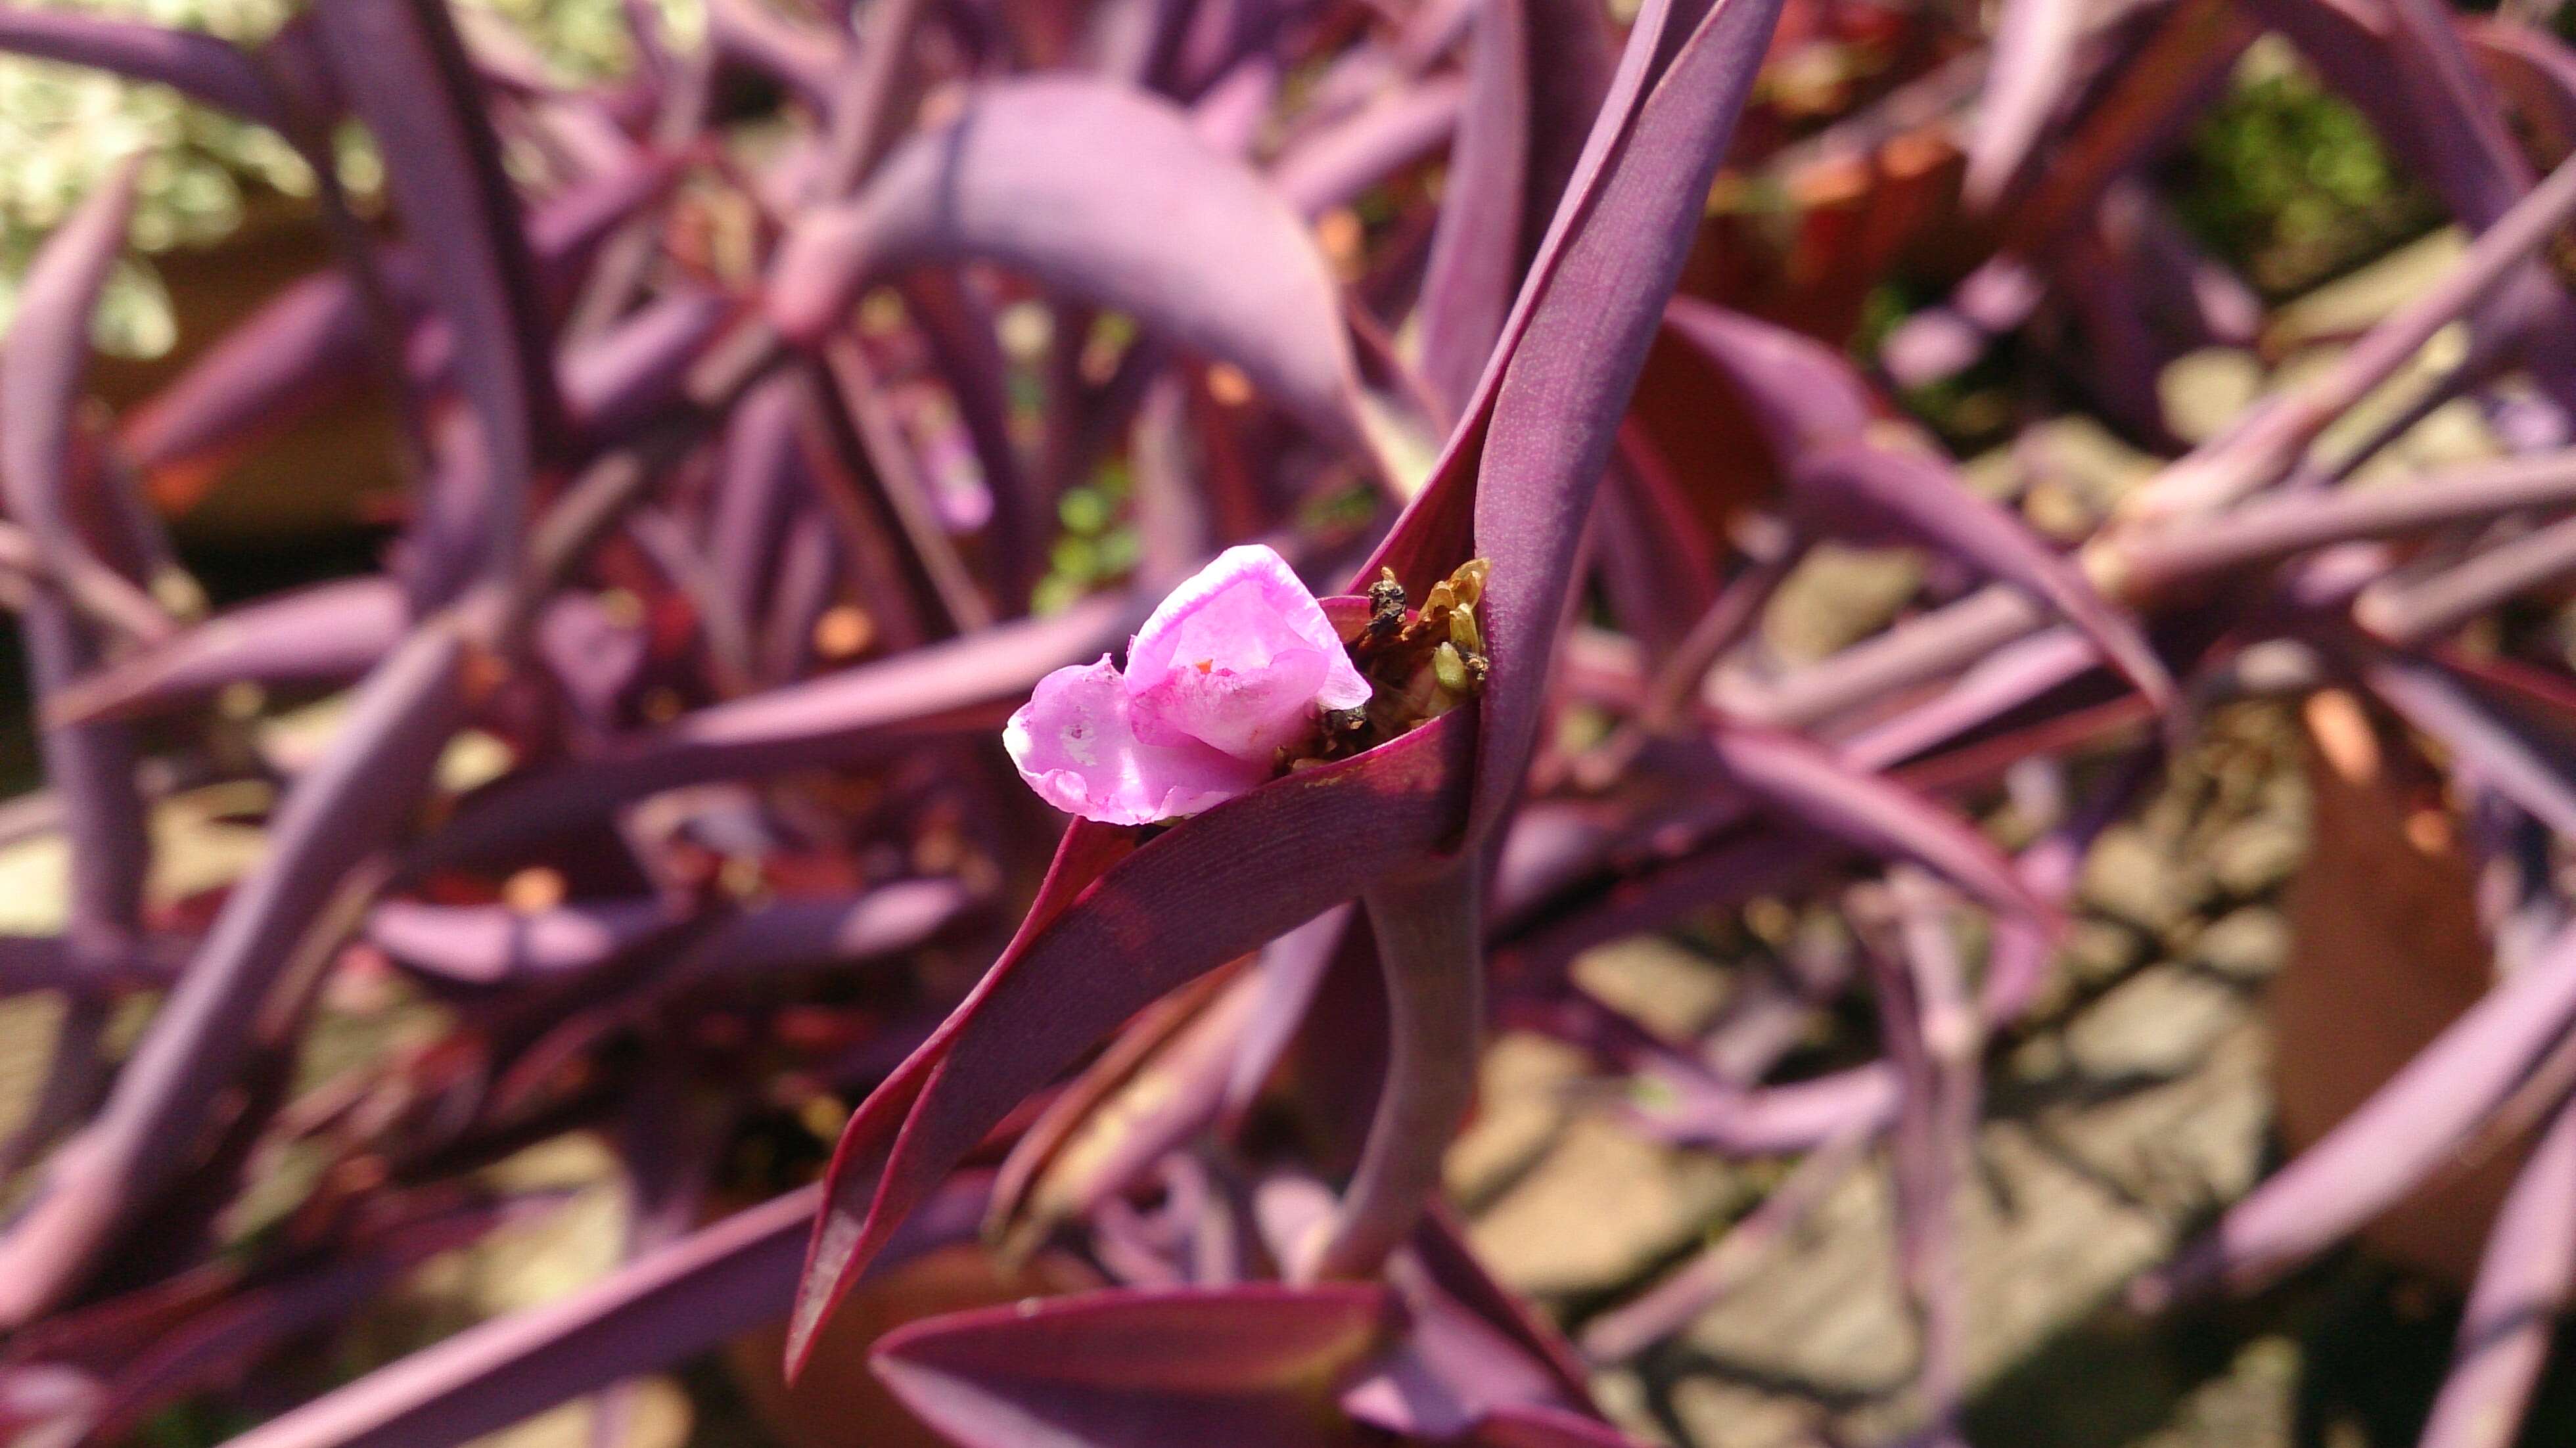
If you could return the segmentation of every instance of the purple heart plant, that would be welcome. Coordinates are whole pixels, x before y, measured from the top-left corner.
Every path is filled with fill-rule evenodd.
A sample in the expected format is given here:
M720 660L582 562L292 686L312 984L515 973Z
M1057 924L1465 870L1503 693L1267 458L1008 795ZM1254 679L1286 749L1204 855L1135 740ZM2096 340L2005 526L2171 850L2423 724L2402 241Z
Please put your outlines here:
M274 132L309 161L334 264L288 285L121 413L85 400L91 314L127 235L131 166L58 227L23 280L0 354L0 591L19 618L44 788L0 809L7 840L59 842L59 924L0 939L0 989L64 1002L32 1114L0 1152L20 1181L0 1242L0 1427L30 1444L122 1442L174 1403L236 1401L245 1448L455 1444L785 1319L791 1373L854 1285L960 1241L1077 1262L1097 1289L911 1322L876 1342L874 1368L921 1421L967 1446L1623 1445L1589 1379L1678 1331L1846 1172L1884 1146L1923 1352L1914 1389L1925 1442L1957 1437L1969 1296L1954 1235L1987 1050L2045 991L2080 859L2215 703L2337 686L2371 697L2447 759L2487 879L2500 983L2364 1106L2137 1285L2139 1304L2267 1280L2336 1243L2483 1142L2540 1133L2491 1241L2430 1448L2506 1442L2576 1273L2576 943L2552 850L2576 830L2576 683L2533 609L2576 577L2576 316L2560 240L2576 200L2576 57L2548 29L2419 0L2003 0L1989 37L1970 10L1739 0L706 0L701 34L633 3L621 73L568 84L490 17L431 0L315 0L255 47L71 9L0 7L0 48L126 75ZM2170 361L2277 325L2273 303L2176 218L2163 179L2261 38L2288 44L2469 239L2436 278L2194 445L2153 385ZM1438 1191L1492 1022L1547 1032L1643 1084L1630 1124L1697 1149L1800 1163L1727 1237L1570 1344L1481 1264ZM545 1207L488 1186L491 1162L574 1132L610 1143L626 1190L621 1266L564 1299L477 1326L328 1388L286 1371L423 1261ZM208 612L165 525L191 493L354 397L385 407L400 518L376 571ZM1884 1044L1839 1070L1788 1077L1781 1033L1663 1038L1577 989L1571 962L1599 944L1726 919L1760 898L1837 912L1847 949L1797 984L1802 1008L1863 1000ZM2078 527L2044 532L1889 399L1931 397L1995 353L2039 361L2034 411L2095 416L2148 457L2151 476ZM1905 547L1929 562L1890 620L1812 661L1784 661L1757 625L1825 544ZM218 796L257 854L209 884L154 869L172 812ZM322 1071L309 1047L364 989L418 1003L437 1029ZM2355 476L2455 402L2489 420L2491 457ZM2072 795L2010 854L1977 821L2025 763ZM1863 334L1869 299L1930 276L1931 300ZM262 699L328 697L327 728L288 729ZM381 161L381 194L339 183L354 136Z

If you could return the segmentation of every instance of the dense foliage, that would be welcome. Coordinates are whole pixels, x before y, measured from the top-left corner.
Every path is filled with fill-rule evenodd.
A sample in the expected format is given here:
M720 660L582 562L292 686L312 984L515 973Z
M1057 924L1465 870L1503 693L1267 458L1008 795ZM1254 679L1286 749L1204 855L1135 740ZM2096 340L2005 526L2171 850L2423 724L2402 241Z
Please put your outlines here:
M454 1443L785 1318L791 1368L870 1275L961 1240L1056 1264L1055 1296L911 1322L877 1341L874 1363L907 1407L960 1444L1616 1444L1575 1350L1492 1279L1435 1198L1489 1020L1553 1034L1641 1085L1628 1114L1664 1139L1801 1164L1735 1234L1585 1335L1606 1362L1674 1332L1843 1174L1884 1144L1921 1346L1916 1417L1933 1441L1957 1434L1967 1314L1954 1221L1991 1043L2046 989L2079 859L2216 703L2349 689L2446 758L2485 890L2500 983L2414 1063L2134 1291L2142 1308L2284 1272L2477 1150L2539 1131L2493 1235L2428 1443L2505 1442L2576 1270L2576 960L2555 841L2576 829L2576 691L2536 601L2576 570L2576 315L2556 241L2576 201L2576 57L2548 30L2414 0L2004 0L1986 37L1953 11L1807 0L1397 0L873 0L860 7L711 0L701 40L632 5L632 67L576 84L445 0L318 0L256 47L64 10L0 9L0 46L165 85L268 131L306 160L340 264L293 284L122 416L83 404L94 308L129 228L130 164L58 227L28 273L0 357L0 579L24 636L45 790L9 807L12 838L58 837L67 873L58 928L0 938L0 987L65 1000L35 1117L4 1150L25 1192L0 1246L0 1421L40 1442L116 1441L169 1404L238 1392L260 1446ZM292 1405L270 1374L422 1261L545 1206L490 1192L483 1167L568 1132L613 1142L630 1204L619 1269ZM233 464L355 393L389 401L406 496L379 570L209 614L165 526ZM2157 386L2178 356L2263 337L2272 300L2441 214L2472 238L2438 275L2312 370L2205 434ZM1604 941L1730 920L1758 900L1764 949L1706 1039L1665 1038L1572 986L1570 963ZM2077 409L2157 462L2116 500L1974 487L1948 447ZM1758 627L1780 590L1849 544L1913 550L1887 618L1800 660ZM1805 1011L1861 1000L1883 1048L1835 1070L1780 1076ZM429 1028L310 1069L343 1000L368 989L416 1003ZM260 834L235 866L171 884L174 810ZM2378 465L2422 421L2473 413L2488 456L2427 471ZM352 126L381 157L384 215L337 185ZM2000 401L1979 370L2010 349L2047 385ZM2011 831L1979 824L2012 775Z

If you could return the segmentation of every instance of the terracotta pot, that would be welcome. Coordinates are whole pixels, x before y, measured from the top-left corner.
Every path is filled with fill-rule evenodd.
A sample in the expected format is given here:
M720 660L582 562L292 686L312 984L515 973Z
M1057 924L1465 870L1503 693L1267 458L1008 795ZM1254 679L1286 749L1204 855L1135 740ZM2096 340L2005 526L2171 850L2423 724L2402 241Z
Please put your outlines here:
M224 547L273 546L285 540L347 532L370 506L396 495L401 485L392 415L370 385L360 385L251 451L205 470L182 470L149 479L156 501L178 517L178 527L190 541ZM120 415L173 380L210 347L294 281L336 265L335 254L311 203L264 193L253 196L239 229L212 245L172 250L153 259L176 310L177 345L167 356L146 360L102 357L93 368L93 387Z
M2306 771L2313 793L2312 852L2289 894L2293 944L2269 999L2275 1042L2274 1076L2279 1128L2291 1151L2303 1149L2340 1121L2482 995L2491 981L2491 952L2478 924L2471 869L2436 772L2397 728L2374 719L2352 694L2325 690L2305 702ZM2524 1143L2442 1175L2364 1229L2363 1243L2390 1260L2462 1287L2473 1279L2486 1232L2528 1145Z

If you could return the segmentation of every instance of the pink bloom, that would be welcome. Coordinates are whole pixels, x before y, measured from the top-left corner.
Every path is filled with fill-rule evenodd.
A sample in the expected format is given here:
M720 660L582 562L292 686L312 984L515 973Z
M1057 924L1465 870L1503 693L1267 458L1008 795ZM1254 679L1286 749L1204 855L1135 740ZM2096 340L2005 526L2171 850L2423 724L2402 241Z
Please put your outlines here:
M1229 549L1165 599L1131 641L1125 674L1107 660L1057 670L1042 681L1005 730L1005 744L1025 779L1050 803L1091 820L1130 825L1194 814L1269 779L1278 750L1310 734L1320 710L1359 707L1372 695L1316 601L1279 556L1265 545Z
M1016 712L1005 729L1005 745L1024 778L1049 804L1085 818L1113 824L1139 824L1196 813L1247 790L1268 777L1270 767L1237 759L1203 744L1153 745L1137 737L1130 687L1106 654L1095 664L1058 669L1039 682L1030 702Z

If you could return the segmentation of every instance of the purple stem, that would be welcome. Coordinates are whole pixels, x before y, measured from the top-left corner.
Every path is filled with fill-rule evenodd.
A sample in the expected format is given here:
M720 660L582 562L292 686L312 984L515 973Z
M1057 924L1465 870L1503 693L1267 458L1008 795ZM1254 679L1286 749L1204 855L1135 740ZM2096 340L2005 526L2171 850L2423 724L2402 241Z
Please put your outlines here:
M1409 1238L1440 1187L1443 1155L1472 1102L1484 1015L1477 856L1472 851L1421 877L1381 885L1364 896L1388 992L1390 1044L1387 1074L1359 1167L1318 1247L1300 1275L1311 1280L1368 1279Z
M1718 696L1730 714L1787 729L1810 725L1895 691L1952 673L2049 623L2045 607L2017 588L1995 584L1959 601L1902 622L1893 629L1766 684L1721 679Z
M422 628L364 684L327 756L295 783L271 824L271 846L259 869L230 894L201 948L118 1078L104 1112L54 1160L38 1196L0 1238L0 1323L20 1326L64 1298L133 1223L144 1202L193 1161L196 1141L252 1043L251 1023L328 909L354 864L389 842L461 717L467 650L464 626L450 618Z
M2186 526L2112 535L2095 551L2108 565L2118 591L2146 598L2179 582L2278 560L2298 552L2353 540L2397 537L2449 524L2479 520L2524 509L2576 506L2576 449L2485 461L2436 473L2401 486L2301 492L2259 500L2220 516Z
M1900 952L1912 1017L1907 1023L1891 1012L1887 1028L1909 1023L1920 1039L1910 1053L1919 1061L1920 1085L1901 1100L1895 1145L1900 1259L1923 1321L1920 1390L1937 1429L1953 1429L1960 1411L1965 1369L1967 1288L1956 1234L1960 1179L1973 1153L1980 1102L1981 1027L1945 915L1943 894L1926 874L1907 866L1890 871L1889 888L1897 909ZM1902 1070L1908 1053L1897 1054Z
M2504 600L2576 570L2576 519L2567 519L2485 551L2429 577L2407 583L2388 578L2367 587L2354 602L2354 618L2363 628L2398 647L2416 645L2455 629Z
M2559 1106L2552 1124L2524 1164L2489 1233L2475 1285L2461 1323L2454 1360L2419 1442L2421 1448L2511 1448L2546 1361L2556 1320L2565 1312L2576 1275L2576 1103Z
M870 174L897 135L914 34L930 10L930 0L881 0L868 8L865 31L843 65L843 74L832 101L829 133L825 143L825 159L815 191L821 200L847 197Z
M2456 267L2368 332L2324 374L2299 391L2267 402L2220 436L2169 467L2121 506L2124 518L2160 519L2206 512L2278 481L2292 470L2318 435L2412 358L2443 327L2480 304L2516 275L2526 259L2549 240L2576 207L2576 165L2564 163L2476 238Z
M819 1190L807 1187L730 1216L552 1303L478 1325L348 1384L233 1439L225 1448L440 1448L496 1429L632 1374L673 1364L784 1315ZM980 1181L971 1178L952 1185L932 1207L917 1216L880 1261L890 1265L934 1245L971 1236L982 1211Z
M822 359L831 384L831 398L845 418L875 489L901 535L911 564L919 570L955 632L970 633L991 626L995 617L941 518L908 440L887 405L874 374L855 341L845 338L825 345Z

